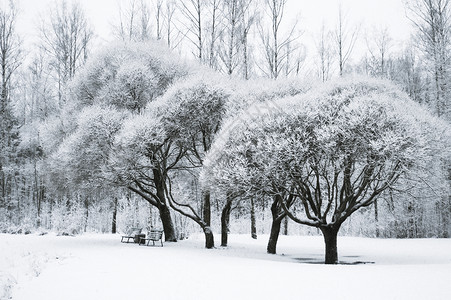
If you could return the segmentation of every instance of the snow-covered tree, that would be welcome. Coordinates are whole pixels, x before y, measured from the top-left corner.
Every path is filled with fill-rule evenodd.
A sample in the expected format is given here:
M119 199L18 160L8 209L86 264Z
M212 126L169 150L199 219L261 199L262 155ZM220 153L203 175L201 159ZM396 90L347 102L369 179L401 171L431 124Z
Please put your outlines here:
M449 95L450 91L447 82L449 81L450 59L449 52L451 48L451 34L450 30L451 22L451 1L447 0L414 0L406 3L408 10L408 16L417 30L416 45L423 51L425 60L429 63L429 71L433 80L431 86L434 98L432 105L438 115L449 119Z
M13 92L15 85L14 81L17 74L17 69L22 63L23 58L21 40L17 33L16 28L18 14L18 10L13 1L2 1L0 8L0 111L0 214L5 216L13 211L16 205L12 203L12 196L13 190L19 188L14 186L17 181L15 169L15 164L17 160L18 128L19 126L18 121L14 113L14 105ZM9 212L3 208L9 207Z
M178 145L184 149L184 158L182 164L177 168L186 176L190 177L194 175L196 182L198 178L197 173L192 172L193 168L198 169L202 167L205 154L210 148L226 114L226 110L231 90L226 88L229 78L208 73L201 76L196 76L174 86L163 96L164 108L161 113L167 131ZM211 228L211 213L210 192L208 188L202 191L202 214L195 210L192 204L186 203L176 203L169 194L171 206L177 211L193 220L202 227L206 238L206 247L211 249L214 245L213 234Z
M166 241L176 241L176 234L170 211L167 197L168 181L168 174L177 164L183 156L182 149L175 149L172 142L168 137L162 124L161 117L156 114L156 111L148 110L143 114L132 116L125 121L120 131L115 138L114 147L114 152L110 157L110 161L108 171L111 180L115 183L126 187L143 198L158 209L165 234Z
M326 248L324 261L328 264L338 263L337 234L342 224L356 211L373 203L382 192L395 185L398 180L410 171L428 167L428 162L449 157L449 126L434 117L415 103L390 83L356 78L351 78L326 84L303 95L274 101L271 108L266 104L249 108L259 113L245 113L234 120L234 126L224 126L206 161L208 173L223 190L243 190L250 194L263 194L279 197L279 204L287 215L295 222L320 229L323 234ZM296 210L290 209L292 203Z
M142 148L136 147L127 148L133 137L143 139L132 143L147 142L148 136L138 134L138 128L132 126L134 120L141 122L146 115L143 111L145 107L159 96L176 80L187 74L186 64L180 62L169 53L167 48L158 43L119 43L110 46L93 58L70 84L69 102L63 112L68 117L62 122L53 122L54 126L49 126L44 135L52 146L45 149L60 149L50 157L51 169L58 174L57 178L65 178L72 184L79 184L75 189L80 190L80 184L88 188L96 184L102 184L107 180L108 184L129 189L144 197L151 204L158 208L162 217L166 240L177 240L167 202L163 199L160 203L151 199L150 195L145 195L138 190L135 181L128 180L141 172L139 161L126 164L139 154ZM65 138L54 138L60 131L64 132ZM152 122L143 122L142 126L152 126Z
M240 115L243 111L250 116L254 114L258 114L260 110L247 110L250 106L263 103L269 105L264 109L278 109L272 106L272 101L281 97L298 95L304 93L310 89L311 84L294 79L288 80L277 80L262 79L236 83L233 87L233 91L227 104L227 116L225 119L233 119L238 115ZM234 189L229 191L217 191L223 193L224 202L221 217L221 246L227 246L228 242L228 236L231 208L247 204L245 202L241 203L240 199L243 199L244 191ZM274 229L274 236L278 238L278 234L280 227L280 222L287 215L282 212L280 206L277 211L273 211L273 222L272 226ZM217 190L217 186L213 183L207 180L202 184L212 190ZM254 218L252 214L254 201L247 201L250 207L251 219L251 228L255 228L255 224L252 224ZM223 127L234 127L236 122L228 121L224 121ZM274 249L268 252L275 254L275 246L267 246ZM277 241L274 239L270 239L270 244ZM219 134L215 139L223 139ZM213 147L221 144L216 142Z
M176 80L182 78L188 74L188 66L175 56L160 42L153 41L145 43L115 43L104 48L91 59L81 73L70 85L70 89L76 101L84 105L91 105L95 103L102 103L106 105L112 105L120 109L127 109L138 113L150 101L163 94L166 89Z
M108 162L110 152L116 134L120 129L126 114L111 108L106 108L96 105L83 109L80 114L77 120L77 127L74 133L64 140L59 149L54 155L56 159L60 159L64 160L64 170L67 174L66 177L75 184L79 185L83 188L93 188L107 185L105 177L102 172Z

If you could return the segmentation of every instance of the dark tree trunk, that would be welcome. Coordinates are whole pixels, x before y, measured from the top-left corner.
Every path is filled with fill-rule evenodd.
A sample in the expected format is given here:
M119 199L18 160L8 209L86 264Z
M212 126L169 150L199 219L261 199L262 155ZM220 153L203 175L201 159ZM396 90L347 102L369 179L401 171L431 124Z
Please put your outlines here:
M374 204L374 209L375 225L375 233L376 237L380 237L379 222L378 208L377 201L375 201Z
M44 185L40 185L38 190L37 199L38 200L37 207L37 223L36 221L37 228L40 228L42 225L41 215L42 205L43 202L45 197L45 189Z
M289 221L288 217L285 217L283 220L283 235L286 235L284 236L288 235L288 221Z
M271 230L267 248L267 253L272 254L276 254L276 251L278 239L280 231L281 224L281 220L273 219L271 227Z
M89 219L89 199L90 198L86 197L84 202L85 206L85 213L84 228L84 232L87 232L88 223Z
M230 197L227 197L227 200L225 205L222 211L221 218L221 246L223 247L227 247L228 241L229 224L230 220L230 216L232 201Z
M177 242L177 237L175 228L169 208L167 205L165 194L166 185L165 178L161 171L158 169L153 169L154 180L156 192L157 197L159 201L158 206L161 221L162 221L163 228L165 235L165 242Z
M325 264L337 264L338 262L337 240L337 236L340 226L338 225L334 225L336 226L328 226L320 227L321 232L322 231L325 243Z
M203 216L204 222L208 225L206 226L211 226L211 202L210 191L204 191L203 194Z
M169 208L165 205L160 205L159 210L160 218L162 222L164 232L165 236L165 241L168 242L175 242L177 241L175 228L172 219Z
M272 254L276 254L276 251L278 239L281 227L281 222L285 216L285 214L281 214L280 208L278 204L279 202L279 198L278 200L276 195L273 203L271 207L272 219L272 223L271 228L270 235L267 247L267 253Z
M214 248L214 236L212 231L210 227L208 226L207 226L203 228L203 229L205 236L205 246L207 249L211 249Z
M251 198L251 232L251 236L253 239L257 239L256 221L255 210L255 206L253 198Z
M113 203L113 210L112 227L112 234L118 233L117 232L117 212L118 200L115 196Z

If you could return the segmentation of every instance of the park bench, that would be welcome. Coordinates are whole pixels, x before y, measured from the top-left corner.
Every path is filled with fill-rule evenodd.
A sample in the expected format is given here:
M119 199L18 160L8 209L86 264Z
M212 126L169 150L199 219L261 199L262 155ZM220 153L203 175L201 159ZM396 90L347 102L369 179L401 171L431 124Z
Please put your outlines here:
M124 242L129 243L130 239L133 239L133 242L137 243L141 240L139 240L142 235L141 233L142 229L143 228L131 228L127 234L122 236L121 241L122 242ZM124 241L125 240L127 241Z
M163 243L162 238L163 234L163 230L152 230L149 232L147 237L141 237L140 240L139 244L141 245L145 245L149 246L150 241L154 242L153 243L153 246L155 246L155 242L160 240L161 241L161 245L163 248Z

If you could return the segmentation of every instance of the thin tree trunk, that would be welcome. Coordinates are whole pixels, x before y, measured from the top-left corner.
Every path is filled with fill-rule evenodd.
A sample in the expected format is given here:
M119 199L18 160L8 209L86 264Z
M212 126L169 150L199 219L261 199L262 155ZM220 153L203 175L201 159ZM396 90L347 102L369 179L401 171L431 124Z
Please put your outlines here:
M253 239L257 239L256 221L255 210L255 205L254 200L255 199L251 198L251 236Z
M339 229L340 226L334 225L336 226L328 226L320 227L321 232L322 231L325 243L325 264L337 264L338 262L337 240L337 236Z
M232 201L230 197L227 197L227 200L225 205L222 211L221 218L221 246L223 247L227 247L228 241L229 224L230 220L230 216Z
M115 197L113 203L113 210L112 227L112 234L118 233L117 232L117 213L118 203L118 199L119 198Z
M89 216L89 199L90 198L86 197L84 202L85 206L85 215L84 228L84 232L88 232L87 231Z
M379 222L378 208L377 201L375 201L374 204L374 209L375 225L375 233L376 237L380 237Z

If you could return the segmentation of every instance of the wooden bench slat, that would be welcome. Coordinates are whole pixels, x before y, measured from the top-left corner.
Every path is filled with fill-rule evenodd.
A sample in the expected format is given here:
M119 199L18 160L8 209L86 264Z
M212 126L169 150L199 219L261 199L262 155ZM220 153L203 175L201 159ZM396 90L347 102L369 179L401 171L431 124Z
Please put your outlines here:
M148 247L151 240L152 241L154 246L155 244L155 242L159 240L161 241L161 245L163 248L163 240L162 242L163 231L161 230L152 230L148 233L148 237L146 238L141 238L141 241L144 241L143 245L144 244L146 244ZM145 241L147 241L147 245L145 242ZM139 243L140 244L141 246L141 243Z

